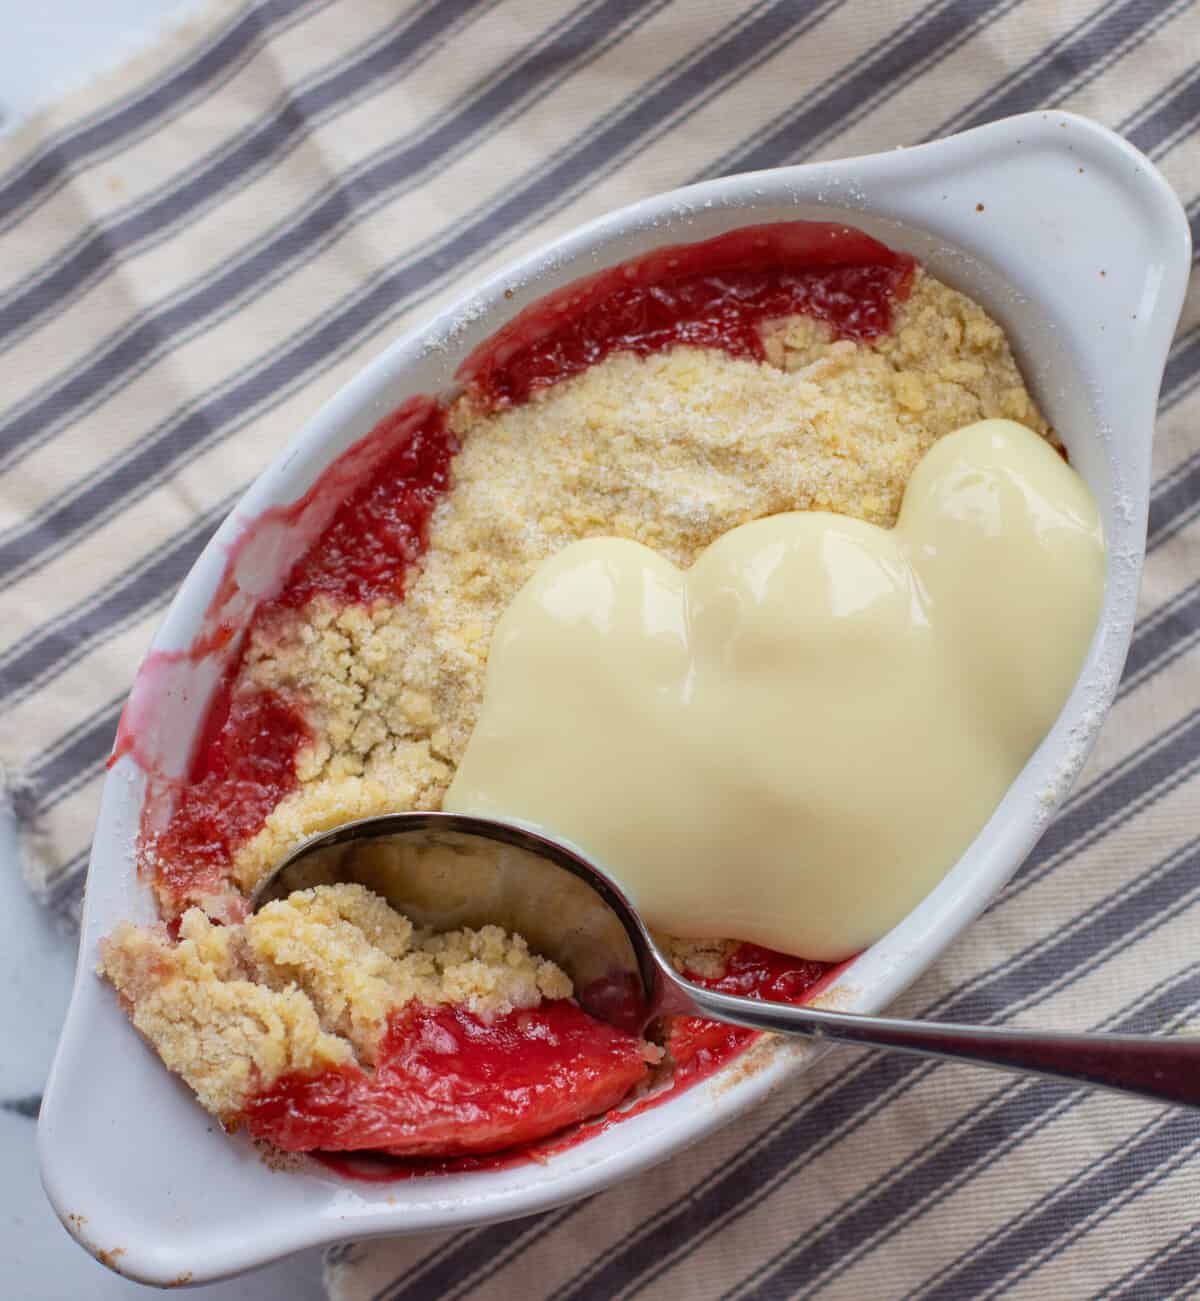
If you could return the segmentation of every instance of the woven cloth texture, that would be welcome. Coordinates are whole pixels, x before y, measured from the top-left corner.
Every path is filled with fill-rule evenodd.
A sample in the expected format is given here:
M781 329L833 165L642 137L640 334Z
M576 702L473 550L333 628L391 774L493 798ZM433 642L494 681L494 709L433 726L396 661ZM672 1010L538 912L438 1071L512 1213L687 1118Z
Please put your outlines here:
M77 906L104 766L131 676L174 589L235 498L315 409L398 333L514 256L595 215L654 192L715 175L912 144L1025 110L1055 106L1084 113L1118 130L1156 161L1200 225L1200 12L1191 0L762 0L742 5L706 0L438 0L405 8L390 0L268 0L208 7L148 52L0 141L0 755L29 885L64 913ZM342 1301L423 1298L985 1297L1200 1296L1200 1121L1196 1114L975 1070L871 1053L838 1052L705 1144L592 1200L508 1225L338 1247L328 1255L326 1285ZM986 914L896 1006L904 1014L1030 1026L1179 1031L1200 1017L1200 290L1195 280L1163 383L1141 613L1121 693L1086 772L1032 858Z

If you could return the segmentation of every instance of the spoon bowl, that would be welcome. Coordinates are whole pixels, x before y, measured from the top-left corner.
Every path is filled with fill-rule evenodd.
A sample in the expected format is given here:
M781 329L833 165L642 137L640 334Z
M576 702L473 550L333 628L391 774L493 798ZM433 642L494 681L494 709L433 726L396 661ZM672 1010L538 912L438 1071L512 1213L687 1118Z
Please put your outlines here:
M637 1034L662 1009L664 959L626 896L602 871L562 844L513 825L487 819L447 813L407 812L361 819L305 841L257 885L250 899L254 911L301 889L340 882L357 882L382 897L417 926L443 931L494 924L525 937L533 951L552 960L571 977L577 1002L590 1014Z

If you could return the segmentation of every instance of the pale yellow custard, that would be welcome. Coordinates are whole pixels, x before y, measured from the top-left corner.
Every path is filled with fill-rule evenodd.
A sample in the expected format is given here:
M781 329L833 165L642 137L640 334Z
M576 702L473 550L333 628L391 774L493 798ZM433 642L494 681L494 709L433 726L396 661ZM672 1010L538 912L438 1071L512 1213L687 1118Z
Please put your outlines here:
M824 512L786 512L736 527L709 546L686 572L637 541L598 537L570 545L544 563L514 599L493 636L480 718L444 803L445 809L519 819L574 842L625 884L651 926L681 938L726 935L811 958L834 960L863 949L901 919L958 860L1056 718L1079 672L1100 612L1105 560L1098 512L1085 484L1044 440L1014 421L979 421L935 443L912 476L894 529Z

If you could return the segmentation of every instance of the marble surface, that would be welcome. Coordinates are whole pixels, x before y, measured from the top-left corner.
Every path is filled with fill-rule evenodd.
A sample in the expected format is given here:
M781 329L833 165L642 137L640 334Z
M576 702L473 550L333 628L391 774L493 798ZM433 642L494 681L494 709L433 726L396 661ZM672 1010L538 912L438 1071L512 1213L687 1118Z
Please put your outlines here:
M23 1301L121 1301L154 1294L153 1290L117 1277L94 1261L68 1237L42 1193L35 1154L35 1121L40 1094L66 1007L75 963L75 940L36 904L19 876L12 825L0 817L0 916L4 943L0 944L0 1040L7 1046L0 1058L0 1199L0 1258L7 1263L2 1295ZM187 1295L214 1301L316 1301L323 1297L320 1252L311 1251L243 1278L191 1290Z
M99 1265L67 1236L42 1193L35 1155L35 1126L38 1103L67 1003L75 963L76 941L38 906L28 892L17 867L13 827L0 814L0 1034L6 1050L0 1056L0 1257L5 1263L2 1295L22 1301L117 1301L155 1294L153 1290L124 1280ZM9 129L55 94L74 88L146 41L196 0L56 0L52 5L29 5L26 0L0 0L0 132ZM192 1290L187 1295L214 1301L317 1301L324 1296L319 1252L308 1252L252 1275Z

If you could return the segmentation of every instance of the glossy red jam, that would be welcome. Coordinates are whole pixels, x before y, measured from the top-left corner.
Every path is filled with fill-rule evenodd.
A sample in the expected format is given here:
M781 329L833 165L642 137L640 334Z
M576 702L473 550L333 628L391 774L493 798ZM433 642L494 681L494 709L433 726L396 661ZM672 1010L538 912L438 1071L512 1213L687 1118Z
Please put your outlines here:
M406 574L425 549L429 519L437 502L450 486L450 465L458 444L448 429L444 410L431 402L425 419L412 428L407 407L381 420L367 439L399 443L368 480L348 497L311 550L296 564L278 597L264 613L273 608L299 609L319 595L340 605L367 604L381 597L395 603L403 599Z
M730 956L724 976L709 979L688 971L688 978L718 992L761 1000L797 1004L806 1002L834 968L832 964L789 957L753 944L743 944ZM716 1071L757 1037L757 1032L697 1018L679 1017L673 1021L667 1047L676 1069L676 1083L681 1086L697 1082Z
M252 1102L243 1116L250 1133L289 1151L373 1149L403 1156L485 1154L535 1140L616 1105L647 1071L639 1041L590 1018L570 1001L557 1001L529 1011L515 1011L488 1024L461 1008L411 1005L392 1019L373 1075L351 1066L309 1077L285 1076Z
M296 786L296 755L310 735L302 713L280 696L268 691L233 691L232 678L228 678L209 712L205 731L196 749L189 777L167 829L152 840L160 884L174 896L186 897L217 888L227 872L237 846L259 830L276 804Z
M854 229L834 224L795 222L744 228L702 243L661 249L563 288L530 306L475 351L458 373L490 409L514 404L622 349L645 355L682 344L718 348L738 357L765 358L759 326L766 320L802 313L829 323L836 337L867 341L890 330L893 302L908 295L915 263Z
M759 1035L755 1032L695 1018L674 1018L667 1043L672 1073L670 1087L653 1093L631 1106L561 1132L566 1127L608 1109L579 1110L573 1119L537 1128L542 1137L528 1139L486 1156L449 1156L449 1149L439 1149L437 1158L402 1158L378 1152L333 1152L330 1144L315 1153L330 1168L343 1176L374 1182L499 1168L544 1160L596 1135L604 1129L659 1105L705 1079L743 1051ZM746 943L733 953L723 977L710 978L690 973L688 977L709 988L750 997L796 1004L807 1002L835 977L839 966L789 957ZM593 1021L591 1025L601 1033L608 1028Z

